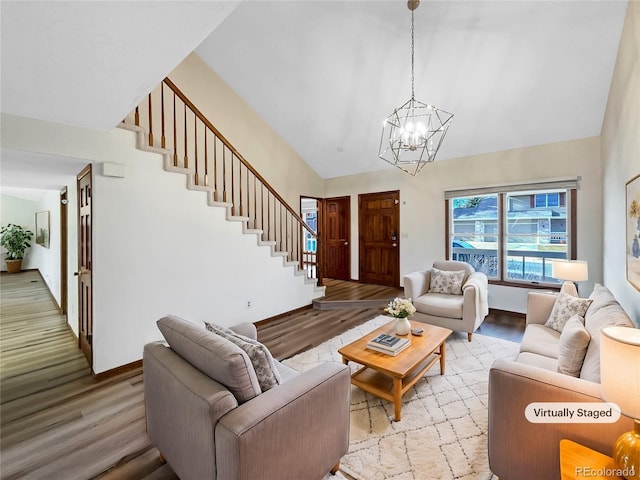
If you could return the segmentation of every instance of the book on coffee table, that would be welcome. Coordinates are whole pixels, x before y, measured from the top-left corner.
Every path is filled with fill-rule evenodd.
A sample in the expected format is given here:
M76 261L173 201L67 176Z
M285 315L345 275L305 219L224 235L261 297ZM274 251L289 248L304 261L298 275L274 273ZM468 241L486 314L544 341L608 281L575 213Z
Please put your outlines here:
M410 339L404 338L386 334L383 333L372 339L367 344L367 348L383 353L394 356L411 345Z

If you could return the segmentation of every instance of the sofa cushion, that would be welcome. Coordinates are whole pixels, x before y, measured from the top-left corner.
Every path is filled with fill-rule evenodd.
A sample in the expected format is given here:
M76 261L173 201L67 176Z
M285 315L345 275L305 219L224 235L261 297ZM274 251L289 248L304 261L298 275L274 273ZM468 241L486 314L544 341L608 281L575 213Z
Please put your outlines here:
M615 304L610 304L602 307L592 314L585 316L585 327L593 337L594 333L606 326L628 326L633 327L634 325L632 321L620 304L616 302Z
M281 383L284 383L291 379L300 375L300 372L276 360L276 366L279 372L281 380Z
M280 374L273 358L267 347L258 341L239 334L227 328L205 322L206 329L228 340L239 347L246 352L251 362L257 377L262 392L269 390L281 382Z
M186 320L173 316L167 316L157 321L158 327L173 351L211 378L226 387L235 396L238 403L243 403L260 394L261 390L254 369L248 356L241 348L220 336L208 331L203 327L194 324Z
M466 274L465 270L457 271L446 271L435 268L431 268L431 275L429 293L438 293L454 295L462 295L462 286L464 278Z
M560 333L555 330L551 329L539 324L531 324L527 326L520 345L520 352L526 352L547 357L553 359L557 359L559 345Z
M590 335L584 326L584 319L578 315L574 315L565 325L559 339L558 362L558 372L575 377L579 377L585 356L590 340Z
M428 293L413 300L413 304L418 312L435 316L456 319L462 319L463 311L464 296L460 295L454 295L434 293Z
M561 332L567 321L576 314L583 317L592 301L591 299L585 299L572 296L561 291L555 302L550 315L545 325L546 326L555 330Z
M588 298L592 300L592 302L587 311L585 315L585 323L587 318L591 315L595 313L601 308L618 303L613 295L608 288L596 283L594 286L594 289Z
M558 363L557 359L535 354L530 352L522 352L517 356L516 361L522 363L534 366L545 369L550 371L557 372L558 368Z
M585 355L580 377L593 382L600 383L600 332L603 327L613 325L634 327L633 323L622 307L617 302L614 304L610 304L603 306L593 313L585 317L585 327L591 336L591 340Z

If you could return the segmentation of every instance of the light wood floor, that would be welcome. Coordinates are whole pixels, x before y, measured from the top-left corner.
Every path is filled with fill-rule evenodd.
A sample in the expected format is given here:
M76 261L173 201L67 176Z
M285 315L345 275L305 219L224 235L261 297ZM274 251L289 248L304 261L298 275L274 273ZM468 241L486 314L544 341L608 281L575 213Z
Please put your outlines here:
M92 376L87 362L77 345L77 340L67 326L65 317L59 314L56 305L38 272L28 271L17 274L0 276L0 475L1 479L139 479L143 478L164 479L177 478L168 466L160 463L157 450L152 447L146 434L141 369L97 383Z
M157 480L177 478L168 465L160 463L158 451L150 443L145 431L142 373L141 368L97 383L92 376L87 363L77 346L77 340L60 314L43 280L37 272L29 271L11 275L0 274L0 479L107 479L140 479ZM259 325L259 338L281 359L315 345L379 314L380 308L353 308L337 310L308 309ZM336 282L328 287L327 293L338 299L357 300L348 289L368 291L366 300L378 300L386 295L395 295L396 291L386 291L357 284ZM524 326L522 320L504 315L498 320L488 318L482 326L483 333L517 338Z

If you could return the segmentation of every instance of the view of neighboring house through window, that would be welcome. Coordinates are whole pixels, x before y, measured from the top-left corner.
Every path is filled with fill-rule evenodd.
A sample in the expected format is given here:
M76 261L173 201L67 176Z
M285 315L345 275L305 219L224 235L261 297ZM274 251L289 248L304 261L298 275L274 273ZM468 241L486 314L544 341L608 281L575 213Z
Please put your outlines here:
M310 228L315 233L317 233L317 211L313 212L304 212L304 221ZM305 252L316 252L317 248L317 242L316 238L312 236L310 232L305 231Z
M576 214L569 208L570 190L563 188L551 190L496 191L488 194L487 189L480 189L482 194L474 194L462 196L447 196L448 204L449 259L468 262L478 271L484 272L490 280L501 282L516 283L559 284L558 280L551 277L551 259L571 259L572 246L571 217Z
M304 268L307 272L308 277L315 278L317 274L317 263L318 259L317 252L317 238L309 230L302 228L302 251ZM314 198L301 197L301 217L312 232L317 235L318 231L318 220L319 200Z

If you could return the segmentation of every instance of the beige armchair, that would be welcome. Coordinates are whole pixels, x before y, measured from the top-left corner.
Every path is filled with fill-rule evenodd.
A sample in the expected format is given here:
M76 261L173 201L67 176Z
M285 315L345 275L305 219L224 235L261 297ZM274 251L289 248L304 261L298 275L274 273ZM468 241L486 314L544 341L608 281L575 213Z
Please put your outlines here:
M413 319L426 323L447 328L456 331L467 332L469 341L471 341L473 332L480 326L488 313L488 281L486 275L481 272L476 272L472 266L464 262L454 261L438 261L433 264L434 269L447 272L464 272L459 293L436 293L432 291L432 270L416 272L404 276L404 292L406 297L411 299L416 309Z
M169 345L157 341L144 347L144 391L148 436L175 473L183 480L221 479L229 480L321 478L329 472L337 471L340 459L348 450L350 416L350 373L348 367L336 362L328 362L301 374L275 360L281 382L262 392L260 379L252 365L253 361L241 347L222 337L188 321L170 316L158 321L158 325ZM252 324L244 324L232 330L255 340L256 330Z

